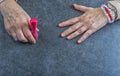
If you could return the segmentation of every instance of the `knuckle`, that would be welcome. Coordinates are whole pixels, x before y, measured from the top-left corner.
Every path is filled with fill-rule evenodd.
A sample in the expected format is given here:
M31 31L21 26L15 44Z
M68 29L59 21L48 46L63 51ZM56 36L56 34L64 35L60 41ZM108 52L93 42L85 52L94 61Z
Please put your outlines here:
M83 26L85 27L81 27L78 31L78 33L83 33L87 28L87 26Z
M80 23L79 21L78 23L74 25L76 29L80 28L82 25L81 21Z
M23 26L28 24L27 20L23 20L21 23L22 27Z
M81 33L83 31L80 29L76 32Z
M31 35L29 34L26 35L27 38L31 38Z
M76 31L73 36L76 36L80 34Z
M19 18L15 18L17 19L15 20L17 25L19 25L21 21L20 20Z
M6 26L6 28L5 26L6 30L10 30L16 27L13 25L9 26Z
M22 37L18 39L20 40L18 41L25 42L27 41Z
M72 30L76 29L76 26L73 26L69 28Z
M84 31L89 27L85 25L83 25L85 26L80 29L83 31Z

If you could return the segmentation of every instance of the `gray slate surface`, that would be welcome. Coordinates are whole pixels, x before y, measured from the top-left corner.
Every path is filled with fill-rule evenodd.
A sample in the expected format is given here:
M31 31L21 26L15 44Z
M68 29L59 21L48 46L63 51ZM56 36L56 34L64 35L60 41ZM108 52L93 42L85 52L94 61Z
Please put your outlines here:
M78 45L77 46L76 41L79 37L73 40L69 41L66 40L59 37L60 34L65 28L62 29L57 27L57 24L65 20L79 15L83 13L74 10L71 6L74 3L76 3L88 6L97 7L104 3L108 1L109 0L33 0L19 0L19 4L28 12L31 17L35 17L39 18L39 21L40 37L35 45L29 44L24 44L16 42L8 35L4 28L4 26L2 16L0 18L0 76L120 76L120 49L119 51L120 45L120 21L115 22L114 24L110 24L94 34L84 42Z

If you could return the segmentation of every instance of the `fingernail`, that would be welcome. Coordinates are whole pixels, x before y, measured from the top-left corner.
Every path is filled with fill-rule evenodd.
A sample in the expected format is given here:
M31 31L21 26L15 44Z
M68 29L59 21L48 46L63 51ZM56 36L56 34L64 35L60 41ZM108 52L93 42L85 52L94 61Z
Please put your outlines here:
M73 4L75 6L78 4Z
M72 38L69 36L66 38L69 40Z
M78 43L79 44L83 41L79 40Z
M36 42L33 42L33 44L36 44Z
M31 43L35 44L37 42L35 41Z
M60 23L58 26L62 26Z
M65 33L64 35L62 32L61 37L65 37Z

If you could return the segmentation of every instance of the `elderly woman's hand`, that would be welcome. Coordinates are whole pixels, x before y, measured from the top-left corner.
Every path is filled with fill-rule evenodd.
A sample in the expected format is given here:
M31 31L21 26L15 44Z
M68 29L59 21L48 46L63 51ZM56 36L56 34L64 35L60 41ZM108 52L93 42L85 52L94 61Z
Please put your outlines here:
M62 33L61 35L62 37L66 37L66 35L68 40L69 40L74 38L82 34L84 35L78 40L78 43L80 43L84 41L86 39L92 34L107 24L108 22L107 18L104 14L101 8L93 8L79 5L75 4L74 3L74 8L80 11L84 12L84 14L80 16L76 17L66 21L59 24L60 27L70 26L70 28L69 28Z
M14 38L14 40L22 42L27 42L36 43L36 41L32 35L31 32L29 23L30 17L19 5L14 1L16 0L3 0L5 1L1 3L0 6L0 10L4 18L4 20L5 28L10 35Z

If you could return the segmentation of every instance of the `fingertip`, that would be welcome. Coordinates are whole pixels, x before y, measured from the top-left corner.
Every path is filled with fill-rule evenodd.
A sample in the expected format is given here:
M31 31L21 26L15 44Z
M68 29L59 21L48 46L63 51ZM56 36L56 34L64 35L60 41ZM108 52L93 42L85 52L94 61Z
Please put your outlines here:
M61 37L65 37L65 34L63 33L62 32Z
M71 37L69 36L65 39L70 40L71 40Z
M60 24L57 25L60 27L62 27L63 26L61 22Z
M82 40L78 40L77 42L78 44L82 43Z
M35 44L36 44L36 40L34 40L30 43Z
M77 4L73 4L73 6L77 6Z
M36 39L33 37L31 40L31 41L34 45L36 43Z
M73 5L75 8L81 5L76 4L73 4Z

